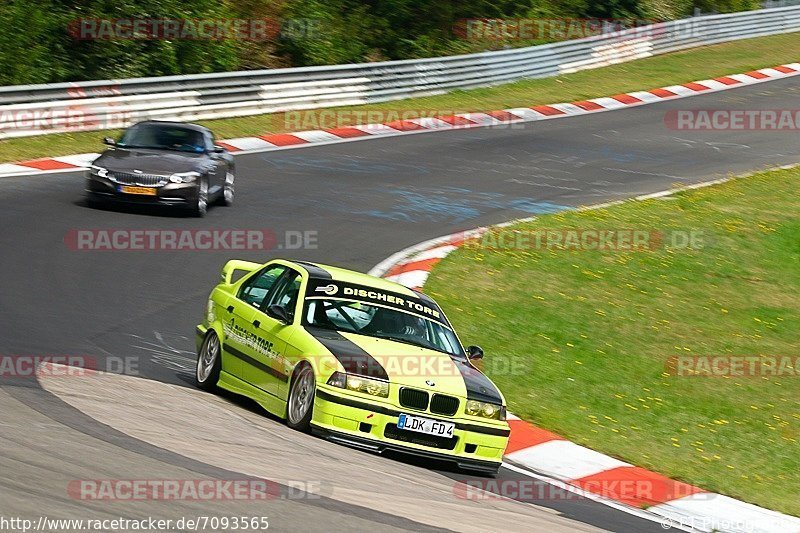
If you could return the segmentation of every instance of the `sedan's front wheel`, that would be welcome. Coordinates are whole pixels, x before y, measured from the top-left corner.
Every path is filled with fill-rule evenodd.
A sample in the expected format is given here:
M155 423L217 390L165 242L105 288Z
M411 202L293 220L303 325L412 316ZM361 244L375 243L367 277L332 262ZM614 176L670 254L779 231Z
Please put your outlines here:
M232 169L227 171L223 189L223 193L219 200L220 205L225 206L229 206L233 205L234 201L234 187L235 175Z
M310 427L310 422L312 417L316 382L314 372L310 365L306 363L301 363L300 366L294 374L291 382L287 410L287 425L292 428L301 431L308 431Z
M192 214L197 217L203 217L206 215L208 207L208 182L202 178L198 185L197 197L193 206L192 207Z
M221 364L221 348L219 338L213 330L209 332L204 341L199 352L196 368L196 383L199 388L208 391L213 391L216 387L220 376Z

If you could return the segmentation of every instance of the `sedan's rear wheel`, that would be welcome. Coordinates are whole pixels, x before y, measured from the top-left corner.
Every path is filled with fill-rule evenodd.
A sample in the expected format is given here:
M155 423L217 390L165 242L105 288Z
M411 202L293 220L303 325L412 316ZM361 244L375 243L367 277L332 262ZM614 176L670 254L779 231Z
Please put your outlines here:
M199 352L196 368L196 383L199 388L208 391L212 391L215 389L219 379L221 367L221 347L219 339L215 332L211 330L206 337Z
M287 409L287 425L292 428L301 431L308 431L310 427L310 422L312 417L315 392L316 380L313 369L306 363L301 363L300 366L294 374L291 384Z

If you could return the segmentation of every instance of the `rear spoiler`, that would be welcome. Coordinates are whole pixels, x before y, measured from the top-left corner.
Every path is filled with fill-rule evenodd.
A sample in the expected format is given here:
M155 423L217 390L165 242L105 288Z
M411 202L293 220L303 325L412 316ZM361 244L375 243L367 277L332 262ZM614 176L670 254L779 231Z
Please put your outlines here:
M240 260L229 260L223 267L221 273L221 279L223 283L230 285L232 282L233 276L236 271L243 271L248 273L257 270L263 266L263 264Z

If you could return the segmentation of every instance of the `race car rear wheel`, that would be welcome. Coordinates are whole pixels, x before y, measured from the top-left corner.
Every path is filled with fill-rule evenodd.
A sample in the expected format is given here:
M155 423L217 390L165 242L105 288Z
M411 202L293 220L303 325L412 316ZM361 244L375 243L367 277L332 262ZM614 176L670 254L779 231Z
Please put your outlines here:
M216 387L219 378L221 366L221 349L219 339L215 332L211 331L206 337L198 355L195 378L197 386L202 389L208 391L213 391Z
M287 410L287 425L292 428L304 432L310 430L310 422L312 417L315 392L316 379L313 370L309 364L301 362L293 376L290 389Z

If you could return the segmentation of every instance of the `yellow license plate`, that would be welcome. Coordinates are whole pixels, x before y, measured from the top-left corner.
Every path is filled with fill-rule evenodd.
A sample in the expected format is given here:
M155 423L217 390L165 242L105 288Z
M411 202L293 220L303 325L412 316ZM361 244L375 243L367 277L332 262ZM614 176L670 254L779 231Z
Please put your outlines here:
M149 195L153 196L157 195L156 189L152 188L145 187L127 186L121 186L120 190L122 193L142 195Z

